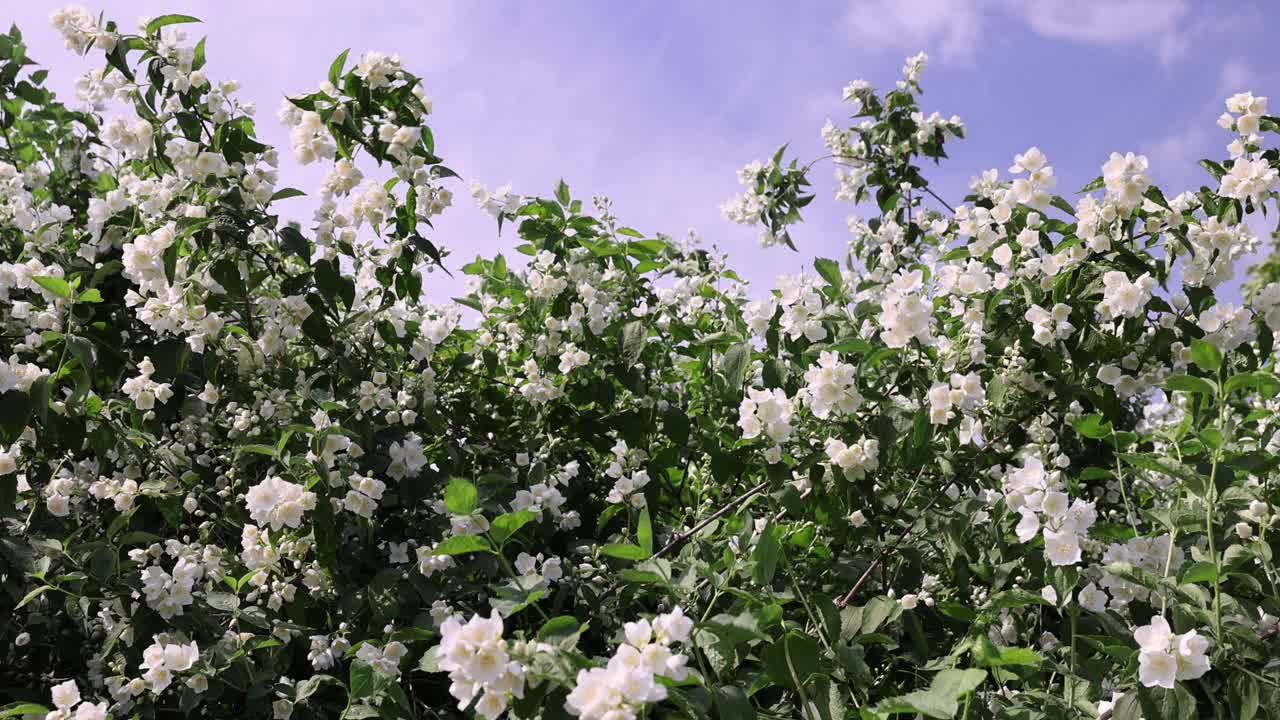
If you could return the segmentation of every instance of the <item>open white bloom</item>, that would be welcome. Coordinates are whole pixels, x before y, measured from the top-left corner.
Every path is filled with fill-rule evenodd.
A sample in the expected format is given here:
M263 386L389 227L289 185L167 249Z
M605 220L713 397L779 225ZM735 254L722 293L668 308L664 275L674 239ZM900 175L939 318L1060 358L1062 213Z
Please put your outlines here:
M750 388L740 405L738 425L742 430L744 439L752 439L758 437L763 433L776 443L783 443L789 438L793 430L791 423L794 413L794 405L782 389L769 389Z
M1260 202L1264 194L1274 191L1280 183L1280 171L1273 167L1263 158L1254 159L1238 158L1234 162L1229 172L1222 177L1218 195L1242 200L1249 200L1256 204Z
M687 656L671 652L670 644L687 641L692 629L692 622L678 607L670 613L658 616L652 623L642 620L623 624L626 643L620 646L605 667L580 670L564 705L569 712L585 720L610 720L637 717L646 705L664 700L668 695L666 687L655 680L659 675L679 682L687 676Z
M51 699L57 709L64 710L68 710L81 701L81 697L79 689L74 680L68 680L54 686L51 690Z
M1152 182L1146 172L1148 167L1148 158L1130 152L1123 155L1112 152L1108 161L1102 167L1103 177L1109 200L1124 208L1131 209L1141 204L1144 194Z
M1105 320L1111 320L1116 318L1137 317L1142 315L1156 285L1156 281L1146 272L1136 280L1131 280L1128 275L1121 271L1109 271L1103 275L1104 290L1103 299L1098 306L1098 313Z
M873 471L878 468L879 441L874 438L865 438L850 445L837 438L828 438L825 443L825 451L831 463L841 469L846 477L850 479L857 479L862 477L868 472Z
M1056 184L1053 168L1047 165L1047 160L1040 148L1032 147L1022 154L1016 155L1014 164L1009 168L1009 172L1016 174L1025 172L1028 176L1015 179L1010 186L1010 193L1014 201L1041 210L1047 209L1052 198L1052 190Z
M466 709L478 696L477 712L489 720L494 720L504 712L512 697L523 698L525 679L525 666L510 656L507 642L503 637L503 621L495 610L488 619L476 615L464 623L458 615L447 619L440 625L441 641L436 650L440 669L449 673L451 684L448 692L456 699L460 710Z
M1173 633L1166 619L1158 615L1153 617L1148 625L1137 628L1133 637L1140 647L1139 664L1139 681L1146 687L1156 686L1173 689L1176 680L1191 680L1203 676L1211 668L1207 655L1211 641L1192 630L1180 635Z
M162 633L154 638L153 644L144 650L142 663L140 667L144 672L142 679L154 693L160 694L172 683L176 674L191 669L199 657L199 650L195 640L187 644L174 643L168 635Z
M923 294L923 276L920 270L913 270L897 277L886 289L878 322L882 328L881 337L887 347L898 348L906 346L913 338L927 345L932 343L931 323L933 314L933 305Z
M837 353L825 351L820 354L818 363L810 367L805 373L806 386L799 395L817 418L826 419L835 411L843 415L851 414L861 406L864 397L856 390L855 369L852 364L841 362Z
M248 491L245 502L252 519L259 524L268 524L277 531L283 526L299 528L304 511L314 510L316 503L316 493L307 490L301 485L288 482L277 476L270 476Z
M168 401L173 395L170 383L158 383L151 379L156 370L148 356L138 365L139 375L129 379L123 384L122 389L133 401L137 410L152 410L156 405L157 401L162 404Z

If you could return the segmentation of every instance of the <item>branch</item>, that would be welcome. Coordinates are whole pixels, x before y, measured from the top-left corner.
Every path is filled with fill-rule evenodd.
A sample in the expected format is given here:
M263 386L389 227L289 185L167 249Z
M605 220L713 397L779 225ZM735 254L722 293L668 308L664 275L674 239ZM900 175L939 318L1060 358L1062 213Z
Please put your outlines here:
M880 565L883 560L895 551L900 544L915 531L909 527L907 531L903 532L891 546L884 548L881 552L870 564L848 592L834 603L839 608L844 608L860 588L876 567ZM937 493L934 498L921 511L921 515L928 511L946 493Z
M765 480L752 488L742 495L734 499L700 522L687 532L675 538L651 556L657 558L681 546L712 522L724 515L762 491L769 485L769 481Z
M934 192L930 187L926 185L922 189L926 192L953 214L956 212L953 207Z

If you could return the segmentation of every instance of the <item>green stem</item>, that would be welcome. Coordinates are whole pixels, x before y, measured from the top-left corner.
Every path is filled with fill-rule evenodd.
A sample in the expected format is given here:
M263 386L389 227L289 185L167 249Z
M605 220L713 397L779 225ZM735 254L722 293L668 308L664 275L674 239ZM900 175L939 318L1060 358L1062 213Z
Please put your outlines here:
M1118 453L1114 457L1116 466L1117 480L1126 511L1127 519L1136 537L1140 535L1136 525L1136 518L1127 494L1127 490L1122 467ZM1114 428L1113 427L1112 432L1113 445L1119 450L1119 446Z
M1209 483L1205 499L1205 522L1208 539L1208 548L1215 570L1213 579L1214 593L1214 619L1215 637L1220 646L1224 640L1222 633L1221 587L1220 576L1221 572L1220 559L1216 550L1214 523L1214 513L1216 501L1216 477L1221 454L1221 445L1214 450ZM1222 393L1222 384L1219 378L1218 387L1218 420L1215 426L1220 432L1224 424L1225 400Z

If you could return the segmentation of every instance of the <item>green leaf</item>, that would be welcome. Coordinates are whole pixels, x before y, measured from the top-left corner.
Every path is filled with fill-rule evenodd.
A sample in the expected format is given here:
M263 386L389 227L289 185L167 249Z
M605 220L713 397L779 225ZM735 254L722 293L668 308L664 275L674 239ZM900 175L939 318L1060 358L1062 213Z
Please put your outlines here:
M1167 210L1171 209L1169 204L1160 190L1157 186L1151 185L1144 194L1145 198L1160 206Z
M290 188L292 187L279 190L272 195L269 202L295 197L300 197L307 196L305 192L296 188Z
M28 592L14 608L15 610L24 607L49 590L53 589L53 587L49 585L43 585Z
M822 278L826 280L828 284L834 288L839 289L843 286L843 280L840 270L839 265L836 261L826 258L816 258L814 262L815 269Z
M1105 187L1105 182L1103 176L1099 176L1091 181L1079 190L1077 194L1085 194Z
M372 695L374 691L375 678L373 668L362 660L357 659L352 662L349 674L348 688L349 698L357 699Z
M884 623L900 616L903 608L899 602L884 596L880 596L870 599L862 609L860 633L865 635L873 633Z
M719 686L714 689L713 693L714 703L719 720L752 720L756 719L756 713L742 688L735 686Z
M1201 159L1198 164L1207 170L1216 180L1220 180L1226 174L1226 170L1218 163L1214 161L1206 159Z
M936 675L931 683L929 692L953 699L958 699L978 688L985 681L987 674L984 670L972 668L968 669L949 669L943 670Z
M620 346L623 362L627 365L633 365L638 362L644 348L647 329L642 321L636 320L623 325Z
M1216 372L1221 366L1223 358L1219 349L1211 343L1200 339L1193 339L1191 343L1191 353L1193 362L1205 372Z
M1043 658L1036 652L1027 648L1009 647L1000 648L996 656L984 658L981 664L990 667L1017 666L1038 666L1043 662Z
M557 184L555 190L555 194L557 199L561 204L566 206L570 204L570 192L568 187L564 180L560 179Z
M538 631L538 639L543 641L554 642L566 639L578 633L583 626L574 616L559 616L547 620Z
M328 71L328 78L331 84L335 86L341 86L340 80L343 74L343 69L350 50L349 48L338 55L331 64Z
M1116 453L1117 457L1130 464L1140 468L1172 477L1182 480L1196 493L1202 495L1207 489L1209 479L1192 470L1170 464L1149 456L1129 453Z
M750 364L751 346L747 343L735 343L724 354L721 369L726 382L726 386L735 394L739 392L745 380L746 373Z
M1258 715L1260 689L1258 683L1254 678L1239 672L1229 674L1228 685L1228 700L1231 711L1230 716L1235 720L1252 720Z
M223 592L211 592L206 594L206 602L208 606L217 610L229 612L238 608L240 603L239 599L235 594Z
M763 530L752 554L752 558L755 563L753 574L753 579L762 585L770 585L775 574L781 549L776 532L776 526L770 521Z
M791 632L776 641L764 650L761 657L767 673L776 684L793 689L803 685L820 669L818 643L811 637L795 632Z
M79 303L101 303L104 299L100 291L96 288L89 288L80 293L76 301Z
M41 287L53 294L64 299L71 299L72 288L64 279L55 277L45 276L33 276L32 280Z
M197 18L189 15L173 14L166 14L153 19L146 25L146 34L153 35L163 27L176 24L193 23L197 23L202 22Z
M438 544L433 551L432 555L446 555L450 556L466 554L476 552L493 552L492 547L488 540L483 537L475 535L462 535L448 538Z
M1214 563L1206 561L1199 561L1186 565L1179 573L1179 582L1185 584L1205 584L1210 583L1217 578L1218 572Z
M1138 698L1144 716L1148 718L1158 718L1162 720L1195 720L1199 717L1196 700L1185 687L1184 683L1179 683L1171 690L1157 687L1153 688L1137 687Z
M1112 710L1111 720L1141 720L1142 716L1142 710L1136 692L1130 692L1123 695L1115 704Z
M538 513L531 510L521 510L504 514L497 517L492 521L489 532L490 536L499 544L503 543L521 528L538 517Z
M282 248L292 254L296 255L306 261L310 262L311 248L310 243L301 233L297 228L290 225L288 225L278 231L280 238Z
M646 507L641 510L637 527L637 541L640 547L647 553L651 555L654 550L653 534L651 518L648 507Z
M68 335L65 339L67 348L78 361L83 369L90 370L96 365L97 355L96 349L90 340L83 337Z
M478 491L475 485L468 480L454 477L445 488L444 497L446 506L451 513L457 515L471 515L478 508Z
M1214 386L1202 378L1183 374L1169 376L1166 380L1165 387L1170 390L1188 392L1201 394L1211 398L1214 394Z
M28 702L17 702L0 707L0 718L17 717L28 715L44 715L51 712L46 706Z
M650 557L651 554L639 546L627 543L604 544L600 550L601 554L618 559L634 561L644 560Z
M1033 605L1040 605L1053 606L1039 594L1017 589L1011 589L997 593L990 598L990 608L994 610L1009 609Z
M1097 439L1108 437L1112 434L1112 425L1102 416L1098 414L1092 414L1079 418L1073 422L1072 426L1078 434L1088 438Z
M1227 380L1224 391L1228 395L1237 390L1244 389L1256 389L1263 397L1270 398L1280 393L1280 378L1272 373L1264 371L1257 371L1236 374Z

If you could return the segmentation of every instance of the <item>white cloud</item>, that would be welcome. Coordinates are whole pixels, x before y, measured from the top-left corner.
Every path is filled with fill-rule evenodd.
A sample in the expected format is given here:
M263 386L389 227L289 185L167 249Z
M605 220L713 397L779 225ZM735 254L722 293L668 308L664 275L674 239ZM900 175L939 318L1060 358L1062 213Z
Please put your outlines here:
M1171 197L1189 183L1199 183L1204 181L1204 172L1197 164L1201 158L1214 155L1214 151L1222 149L1213 147L1214 135L1209 131L1218 129L1213 125L1196 124L1171 133L1141 149L1150 161L1151 173L1158 182L1166 185L1165 192L1172 191Z
M1251 66L1238 58L1225 63L1220 72L1217 87L1217 94L1223 98L1233 94L1252 90L1260 82L1257 74Z
M982 0L855 0L849 6L845 19L850 30L863 47L873 51L884 50L912 50L924 48L951 62L968 62L974 59L982 23Z
M1102 46L1144 48L1155 51L1162 62L1167 63L1177 59L1186 49L1191 25L1188 21L1191 7L1186 0L1076 0L1068 3L1055 0L1033 0L1029 2L1009 3L1008 9L1027 23L1034 31L1043 36Z
M1130 48L1152 53L1165 65L1179 60L1198 36L1220 33L1242 23L1242 15L1222 14L1212 17L1194 17L1190 0L956 0L852 0L844 18L856 40L868 50L912 51L920 48L937 53L945 62L972 62L983 41L993 33L992 21L999 17L1021 23L1041 37L1111 48Z

